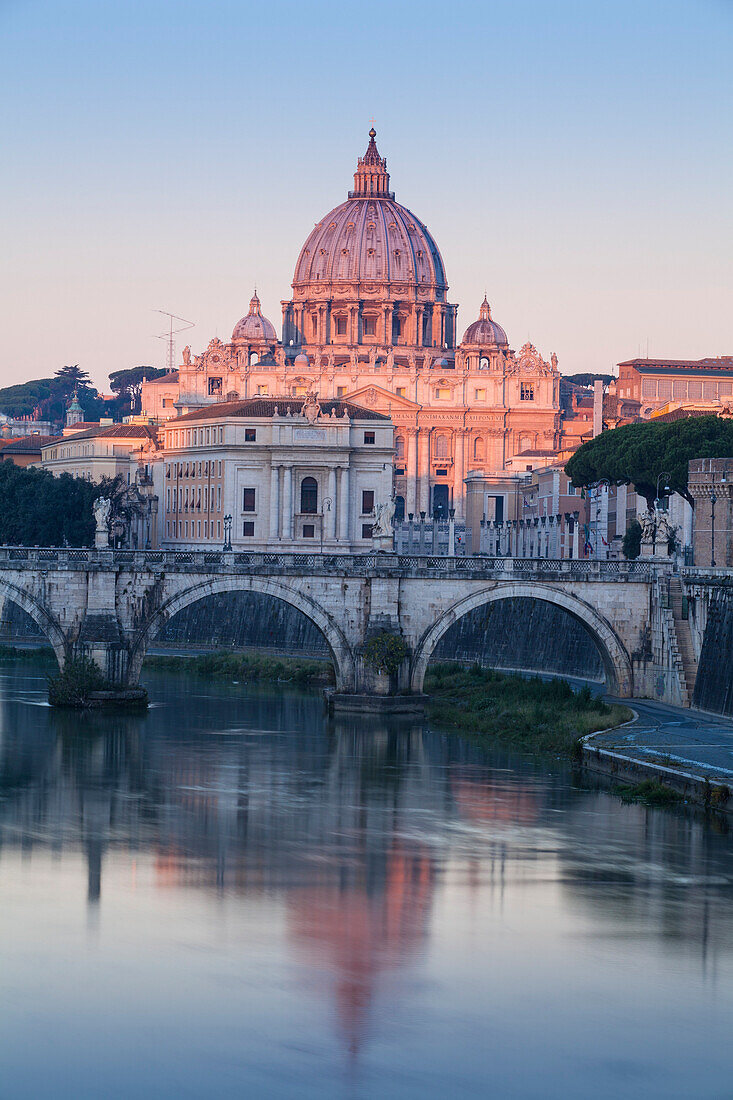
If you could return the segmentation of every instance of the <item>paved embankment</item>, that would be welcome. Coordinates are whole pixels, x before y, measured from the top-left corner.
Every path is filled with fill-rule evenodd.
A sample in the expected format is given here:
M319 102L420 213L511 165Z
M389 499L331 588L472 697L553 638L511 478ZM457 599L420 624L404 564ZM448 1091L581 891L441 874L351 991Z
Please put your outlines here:
M621 780L636 782L645 779L655 778L671 787L689 799L733 814L733 721L720 716L670 706L647 700L617 700L606 696L608 702L626 703L635 711L637 718L622 727L588 736L584 742L584 763L590 768Z

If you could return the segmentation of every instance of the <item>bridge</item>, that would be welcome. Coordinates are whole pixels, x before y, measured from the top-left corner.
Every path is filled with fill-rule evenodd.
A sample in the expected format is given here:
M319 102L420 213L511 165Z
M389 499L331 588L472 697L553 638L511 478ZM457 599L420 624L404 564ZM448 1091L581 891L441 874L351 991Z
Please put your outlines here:
M137 686L145 654L167 622L184 608L219 593L248 592L276 598L297 609L317 627L328 644L335 669L337 706L376 706L380 698L397 710L420 698L427 666L441 638L465 615L492 602L521 597L554 605L582 625L601 656L609 689L621 697L645 696L690 705L690 649L682 645L671 586L678 582L667 563L474 557L454 558L372 553L353 555L203 551L152 551L2 547L0 551L0 601L13 601L31 617L52 646L61 667L68 657L84 653L95 659L111 682L121 688ZM383 630L400 635L408 652L397 674L390 677L367 666L363 649L369 638Z

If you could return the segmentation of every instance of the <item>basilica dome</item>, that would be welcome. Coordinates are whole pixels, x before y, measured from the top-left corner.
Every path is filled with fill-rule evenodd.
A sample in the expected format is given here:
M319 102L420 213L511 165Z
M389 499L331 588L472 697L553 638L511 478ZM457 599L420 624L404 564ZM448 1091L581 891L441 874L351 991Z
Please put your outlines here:
M508 346L508 340L504 329L492 319L489 303L485 297L480 309L479 319L469 325L464 334L462 343L465 344L485 346L489 345L502 346Z
M403 286L403 294L409 288L429 288L435 298L442 300L447 289L445 271L438 246L424 224L405 207L394 201L394 193L390 192L386 160L378 154L373 128L365 156L359 158L354 179L354 190L349 192L347 201L336 207L318 222L303 246L294 272L293 287L296 291L324 293L329 285L338 294L340 284L395 284Z
M231 336L233 341L241 340L249 342L263 341L270 342L275 342L277 338L275 329L271 322L262 315L260 301L255 291L250 303L249 313L238 321Z

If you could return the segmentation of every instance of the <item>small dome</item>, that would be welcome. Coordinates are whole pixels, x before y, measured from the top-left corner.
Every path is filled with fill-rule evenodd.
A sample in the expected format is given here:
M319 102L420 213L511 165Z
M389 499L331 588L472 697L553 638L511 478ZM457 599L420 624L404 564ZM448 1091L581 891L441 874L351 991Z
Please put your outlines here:
M250 342L259 341L273 342L277 340L275 328L269 320L262 315L260 301L255 291L250 303L249 313L236 324L232 336L232 341L241 340Z
M489 304L486 295L480 309L479 319L471 324L464 333L462 343L482 346L489 345L508 346L508 340L505 332L502 327L492 320Z
M294 359L293 366L302 370L308 370L310 366L309 358L305 352L301 351Z
M451 365L446 357L442 357L434 361L433 366L435 368L450 369Z

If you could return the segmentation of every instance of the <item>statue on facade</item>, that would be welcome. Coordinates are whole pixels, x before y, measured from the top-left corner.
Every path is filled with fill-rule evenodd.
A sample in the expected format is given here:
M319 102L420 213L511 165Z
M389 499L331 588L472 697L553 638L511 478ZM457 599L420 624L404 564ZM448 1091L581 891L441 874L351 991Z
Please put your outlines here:
M183 366L189 366L191 361L191 348L187 345L183 350L182 356Z
M639 517L639 521L642 529L641 540L642 543L650 544L654 543L657 527L656 512L650 507L646 512Z
M302 414L311 425L319 418L321 410L320 405L317 400L317 393L311 389L307 394L301 410Z
M670 524L666 516L662 516L658 519L656 534L656 552L670 553L670 546L673 548L677 541L677 534L678 528Z

